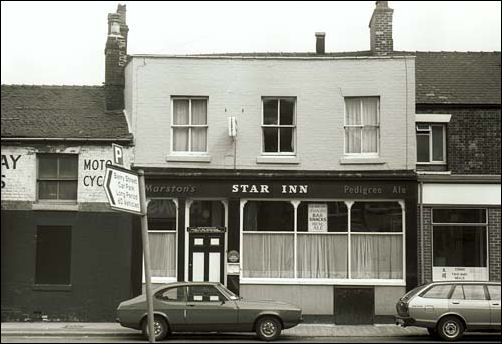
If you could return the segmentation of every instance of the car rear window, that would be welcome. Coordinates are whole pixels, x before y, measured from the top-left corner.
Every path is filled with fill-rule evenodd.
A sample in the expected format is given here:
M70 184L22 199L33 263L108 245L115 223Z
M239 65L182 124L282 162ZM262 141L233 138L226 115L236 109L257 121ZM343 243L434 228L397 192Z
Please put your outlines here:
M424 298L443 299L447 299L449 296L452 286L453 285L436 285L425 291L421 296Z
M499 285L487 285L490 296L490 299L493 300L501 300L501 286Z

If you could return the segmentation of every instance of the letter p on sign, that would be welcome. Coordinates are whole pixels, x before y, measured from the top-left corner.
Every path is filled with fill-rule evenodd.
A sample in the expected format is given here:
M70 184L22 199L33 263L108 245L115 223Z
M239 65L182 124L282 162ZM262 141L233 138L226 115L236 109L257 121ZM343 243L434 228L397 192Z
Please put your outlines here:
M113 154L113 164L125 168L124 164L123 147L119 145L115 144L112 144Z

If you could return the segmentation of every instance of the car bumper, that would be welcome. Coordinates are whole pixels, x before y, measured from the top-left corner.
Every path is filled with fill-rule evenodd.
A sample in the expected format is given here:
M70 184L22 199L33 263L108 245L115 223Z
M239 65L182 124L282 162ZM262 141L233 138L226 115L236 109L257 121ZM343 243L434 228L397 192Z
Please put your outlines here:
M407 317L396 317L395 324L404 327L411 326L415 325L415 321L413 318Z

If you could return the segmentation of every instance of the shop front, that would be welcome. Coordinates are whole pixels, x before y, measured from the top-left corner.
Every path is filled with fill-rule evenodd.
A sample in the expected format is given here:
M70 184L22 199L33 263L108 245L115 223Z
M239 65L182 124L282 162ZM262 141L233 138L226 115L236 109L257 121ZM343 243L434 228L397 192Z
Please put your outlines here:
M385 173L357 173L241 172L171 172L164 173L154 172L147 173L147 189L150 242L152 250L152 278L154 283L174 281L213 281L222 283L245 298L281 300L300 304L305 314L332 320L336 323L373 323L393 316L396 299L417 284L417 247L416 228L417 191L415 175L408 171Z

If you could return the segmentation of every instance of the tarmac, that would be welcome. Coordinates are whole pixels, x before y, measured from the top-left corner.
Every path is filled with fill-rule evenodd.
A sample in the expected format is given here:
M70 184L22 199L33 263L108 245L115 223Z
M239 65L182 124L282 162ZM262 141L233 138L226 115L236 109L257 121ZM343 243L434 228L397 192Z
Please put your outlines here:
M66 336L70 337L87 336L121 336L139 335L140 331L122 327L119 323L114 323L52 322L3 322L1 325L1 333L2 337L7 336ZM290 329L283 330L282 335L304 337L384 337L423 336L428 335L427 330L423 328L413 327L408 327L404 328L393 324L361 325L308 324L304 323Z

